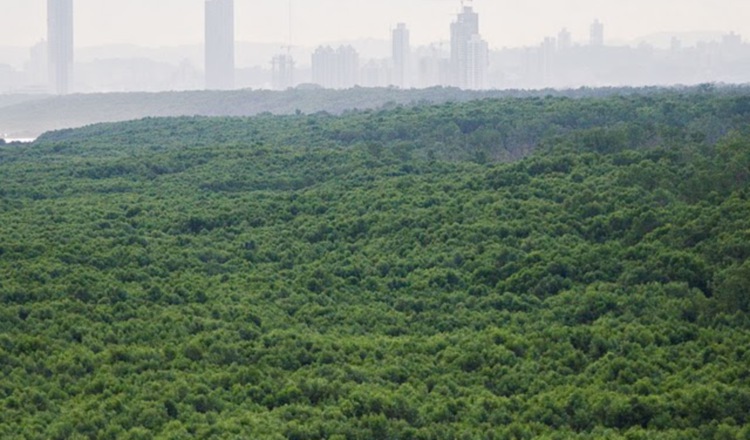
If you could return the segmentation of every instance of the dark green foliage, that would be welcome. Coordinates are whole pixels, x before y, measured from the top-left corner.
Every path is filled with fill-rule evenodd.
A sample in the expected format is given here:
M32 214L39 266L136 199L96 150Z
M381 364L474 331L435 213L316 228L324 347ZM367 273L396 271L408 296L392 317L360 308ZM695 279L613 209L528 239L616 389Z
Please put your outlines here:
M748 438L750 400L750 206L746 98L708 93L576 100L561 98L487 101L325 115L216 119L201 118L151 119L47 134L30 147L0 147L0 438L114 439L267 438L271 439L642 438Z
M746 312L750 312L750 259L740 266L733 266L717 274L716 279L715 293L716 299L722 309L729 313L737 311Z

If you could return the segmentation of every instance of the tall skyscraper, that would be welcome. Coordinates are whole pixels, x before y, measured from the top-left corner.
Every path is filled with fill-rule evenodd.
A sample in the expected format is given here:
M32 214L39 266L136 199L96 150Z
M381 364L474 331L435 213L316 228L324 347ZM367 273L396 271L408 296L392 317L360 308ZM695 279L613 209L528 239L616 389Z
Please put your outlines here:
M469 46L470 42L474 36L479 34L479 19L478 14L474 12L471 6L464 6L462 12L457 16L457 20L451 24L451 58L452 74L453 78L452 85L457 87L464 88L469 87Z
M234 0L206 0L205 7L205 66L206 88L210 90L228 90L234 88L235 70Z
M590 30L590 46L600 47L604 45L604 26L599 20L595 20L595 22L591 25Z
M74 45L73 32L73 0L47 0L48 28L48 64L50 85L53 92L62 95L70 92L73 78Z
M399 23L392 34L392 45L393 77L394 85L401 88L405 88L410 86L411 68L410 70L411 63L410 33L404 23Z

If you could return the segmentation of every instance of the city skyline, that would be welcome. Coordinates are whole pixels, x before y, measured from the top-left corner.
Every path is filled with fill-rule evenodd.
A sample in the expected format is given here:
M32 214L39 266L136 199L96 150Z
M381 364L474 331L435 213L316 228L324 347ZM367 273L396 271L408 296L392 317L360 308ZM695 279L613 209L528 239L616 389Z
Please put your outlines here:
M73 27L73 0L48 0L48 44L37 44L28 51L29 60L19 69L0 63L0 93L85 93L102 91L229 90L240 88L269 88L279 90L310 83L327 88L342 89L353 87L412 87L451 86L463 89L559 87L563 88L590 85L669 83L691 83L713 81L746 82L750 55L750 45L744 44L740 34L726 32L715 42L694 43L672 38L667 48L672 52L654 55L654 46L639 44L628 47L612 44L609 24L596 18L589 24L587 36L575 38L567 26L546 34L533 45L517 48L491 49L484 35L485 29L492 29L492 19L474 9L474 2L464 1L461 9L442 23L450 39L427 45L412 45L412 27L407 23L398 23L390 32L390 44L381 45L382 53L357 42L346 42L319 45L313 50L289 43L262 48L237 42L235 5L238 0L204 0L203 42L195 47L201 55L185 48L173 53L183 53L170 61L135 55L122 55L118 47L101 47L101 57L79 59L78 54L86 48L76 47L75 77L73 77ZM247 64L248 56L254 57L257 64ZM46 71L49 79L40 79Z
M655 4L634 0L625 5L609 0L574 0L563 5L547 0L533 0L510 8L501 1L476 0L473 6L489 23L482 35L492 48L532 46L542 37L565 27L571 32L574 42L588 41L590 24L596 19L607 24L607 39L614 42L629 41L645 35L661 32L714 31L750 34L750 24L743 17L750 16L750 3L737 0L721 0L706 4L665 0ZM460 10L460 2L456 0L426 0L366 2L359 0L316 0L305 2L293 1L293 39L295 44L311 46L343 40L362 38L384 38L401 21L410 27L412 44L416 46L449 39L443 23ZM82 47L109 44L131 44L155 47L197 43L202 41L202 0L132 0L121 5L116 14L111 13L113 0L76 0L76 45ZM287 43L289 15L286 2L237 0L237 41ZM7 46L31 46L45 37L44 5L42 0L5 0L8 22L0 31L0 41ZM180 11L181 20L169 20L175 9ZM132 22L138 22L139 33L132 32ZM169 23L168 33L163 23ZM682 13L673 14L678 7Z

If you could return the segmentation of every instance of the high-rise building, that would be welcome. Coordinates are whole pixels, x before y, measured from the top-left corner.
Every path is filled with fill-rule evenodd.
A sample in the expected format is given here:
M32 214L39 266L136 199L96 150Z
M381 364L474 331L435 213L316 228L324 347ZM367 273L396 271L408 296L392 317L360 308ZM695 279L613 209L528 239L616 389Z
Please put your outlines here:
M47 0L48 29L48 64L50 85L53 92L62 95L70 92L73 78L74 45L73 32L73 0Z
M213 90L228 90L234 88L235 74L234 0L206 0L205 5L205 65L206 89Z
M471 37L468 44L467 59L467 78L466 89L480 90L487 87L487 73L489 65L489 50L488 43L482 39L480 35L476 34Z
M552 37L546 37L540 45L539 54L539 74L538 78L545 87L549 87L554 76L555 61L556 49L559 43Z
M342 46L337 50L338 66L338 83L337 88L347 89L353 87L359 83L359 53L351 46Z
M595 20L593 24L591 25L590 30L590 40L589 42L591 46L600 47L604 45L604 26L599 20Z
M469 46L470 42L474 36L479 34L479 19L478 14L474 12L471 6L464 6L462 11L457 17L456 21L451 24L451 63L453 74L453 78L452 85L462 88L468 87L470 71L469 66Z
M415 51L415 55L417 59L418 76L417 86L423 88L449 85L451 82L451 70L450 61L447 57L448 55L440 45L434 44L429 46L420 48Z
M572 36L570 32L567 28L563 28L558 34L557 41L557 48L562 51L568 50L568 49L572 48L573 43L572 42Z
M358 84L359 68L359 55L353 47L349 46L342 46L335 50L329 46L324 47L322 46L316 49L312 56L312 82L325 88L342 89L351 88Z
M45 93L49 91L48 82L50 78L49 59L49 54L47 42L43 40L30 48L29 53L29 59L24 68L25 75L27 78L27 84L36 88L43 89Z
M410 35L409 31L404 23L399 23L392 34L392 51L393 73L393 81L396 86L402 88L406 88L410 86L411 74L410 64L411 60Z
M741 35L734 32L730 32L732 33L727 34L722 37L722 46L726 49L733 51L739 51L742 49L743 43Z
M337 63L335 50L329 46L319 46L312 55L311 65L312 73L312 82L326 88L334 88L336 83L336 73Z
M387 87L393 85L395 81L393 80L392 75L393 70L391 60L387 59L372 59L363 65L360 70L359 82L361 86L374 88L381 87Z
M294 86L294 68L295 64L291 55L287 54L282 54L275 56L272 60L272 85L275 90L285 90Z

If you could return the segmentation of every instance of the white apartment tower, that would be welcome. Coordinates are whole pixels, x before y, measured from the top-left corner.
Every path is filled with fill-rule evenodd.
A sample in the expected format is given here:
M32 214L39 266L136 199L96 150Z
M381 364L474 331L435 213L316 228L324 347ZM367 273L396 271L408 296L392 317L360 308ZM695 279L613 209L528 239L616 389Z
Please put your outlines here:
M487 66L485 62L489 56L482 53L487 47L486 42L482 41L479 32L479 19L478 14L474 12L471 6L464 6L462 11L457 17L456 21L451 24L451 61L452 85L461 88L477 88L477 78L486 77Z
M338 89L347 89L359 84L359 55L353 47L349 46L342 46L335 50L329 46L321 46L316 49L312 56L312 82L325 88Z
M329 46L320 46L312 55L311 65L312 73L312 82L325 88L332 88L336 87L337 80L336 78L337 62L336 51Z
M63 95L70 92L73 78L74 45L73 30L73 0L47 0L48 34L48 63L50 87L55 94Z
M410 35L409 31L404 23L399 23L396 28L392 33L392 51L393 73L393 84L400 88L406 88L410 86L411 74L410 64L411 60Z
M206 0L205 5L205 67L206 89L213 90L229 90L234 88L235 68L234 0Z

